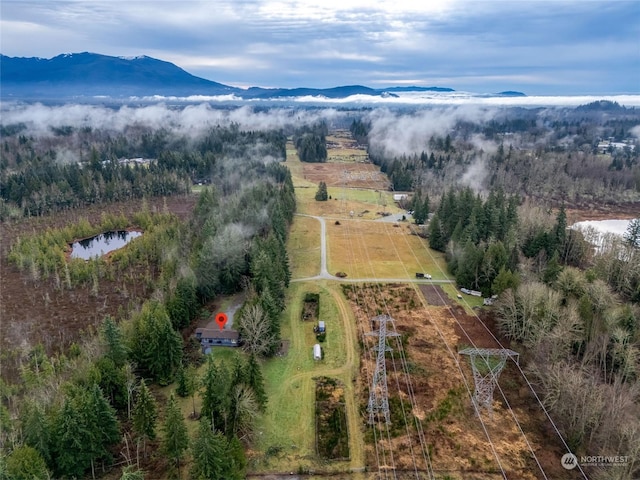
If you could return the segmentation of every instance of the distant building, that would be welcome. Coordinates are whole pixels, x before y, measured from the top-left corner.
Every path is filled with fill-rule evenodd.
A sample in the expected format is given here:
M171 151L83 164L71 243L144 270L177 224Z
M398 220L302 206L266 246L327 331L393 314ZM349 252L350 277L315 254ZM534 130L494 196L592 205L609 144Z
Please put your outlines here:
M396 201L400 201L408 199L408 194L394 194L393 196L393 200Z
M598 143L597 148L598 153L604 154L609 153L615 150L619 149L623 149L627 146L631 151L635 150L635 146L630 139L623 142L616 142L611 139L608 140L603 140Z
M222 330L213 322L205 327L197 328L195 332L196 339L200 341L203 353L210 353L212 347L217 346L237 347L239 344L239 333L234 330Z

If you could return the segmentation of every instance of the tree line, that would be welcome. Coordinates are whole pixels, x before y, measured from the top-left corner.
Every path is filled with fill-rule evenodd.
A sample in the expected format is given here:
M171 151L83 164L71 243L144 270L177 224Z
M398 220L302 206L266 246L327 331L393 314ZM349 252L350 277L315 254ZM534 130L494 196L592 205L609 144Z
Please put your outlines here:
M403 154L392 154L386 148L387 141L372 129L368 119L356 119L351 126L352 135L360 142L366 142L370 159L388 175L394 190L401 191L429 189L430 193L439 196L452 187L470 185L487 190L499 188L508 193L534 198L552 200L559 204L563 201L573 203L634 201L640 198L640 144L632 130L640 119L637 109L617 108L610 109L601 103L587 109L508 109L494 115L492 119L485 121L458 120L450 131L425 136L424 142L416 151ZM598 151L598 142L610 138L627 144L623 147L612 147L604 154Z
M326 136L328 133L328 128L325 122L321 122L310 126L303 126L295 131L293 137L293 142L301 161L305 162L316 163L327 162Z
M640 451L640 416L637 383L640 366L640 253L637 244L639 219L632 221L625 237L607 236L603 239L590 230L580 231L567 227L567 216L563 207L553 211L522 202L516 197L493 191L484 199L467 189L445 193L428 225L430 247L445 251L449 270L454 274L458 285L481 290L484 295L499 294L494 308L498 326L503 335L514 342L513 346L523 352L529 374L534 377L546 404L572 450L580 455L596 450L608 453ZM634 478L640 466L635 460L624 465L621 478ZM609 472L594 472L594 478L607 478ZM596 250L592 245L597 239L601 246Z
M53 138L28 137L22 134L24 126L4 126L3 130L8 133L0 150L0 214L7 217L14 208L22 215L42 215L54 211L81 207L92 204L109 203L135 198L189 193L192 183L210 184L214 178L228 177L229 160L245 158L285 160L286 137L282 131L244 131L236 124L212 128L196 138L177 135L169 130L127 129L123 133L115 134L93 129L55 128ZM123 161L132 158L145 158L145 164Z

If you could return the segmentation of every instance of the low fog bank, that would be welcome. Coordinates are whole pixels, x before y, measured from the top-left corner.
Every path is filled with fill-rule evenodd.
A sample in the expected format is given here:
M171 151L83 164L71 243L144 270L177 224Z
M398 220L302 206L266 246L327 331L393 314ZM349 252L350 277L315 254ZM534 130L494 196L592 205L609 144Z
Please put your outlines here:
M196 136L213 127L236 124L242 130L260 131L287 128L313 124L324 120L330 127L345 117L345 113L329 108L315 110L283 108L255 109L248 106L236 108L217 108L206 104L190 105L182 107L170 106L163 103L138 107L124 106L117 108L111 108L104 106L81 104L67 104L59 106L49 106L40 103L2 105L2 125L25 124L29 135L40 136L54 136L52 129L66 127L83 128L88 127L101 130L120 132L131 126L138 126L154 129L165 129L174 131L179 134Z
M435 108L421 110L412 113L394 112L384 108L374 110L366 117L372 126L369 138L371 148L382 152L387 156L393 156L417 154L428 150L428 141L433 136L445 136L452 131L458 122L483 123L492 119L502 109L472 106L463 106L459 107Z

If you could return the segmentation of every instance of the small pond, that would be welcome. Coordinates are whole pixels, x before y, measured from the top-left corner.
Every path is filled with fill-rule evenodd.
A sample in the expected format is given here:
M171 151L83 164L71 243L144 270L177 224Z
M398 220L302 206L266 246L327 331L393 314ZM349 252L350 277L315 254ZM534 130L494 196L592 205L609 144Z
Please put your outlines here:
M590 227L593 228L602 234L611 233L622 236L626 231L631 221L627 220L609 219L610 220L587 221L578 222L571 226L574 228L586 228Z
M72 245L71 258L77 258L87 260L95 257L99 257L121 248L133 239L142 235L142 232L121 230L119 231L112 231L103 233L93 237L75 242Z

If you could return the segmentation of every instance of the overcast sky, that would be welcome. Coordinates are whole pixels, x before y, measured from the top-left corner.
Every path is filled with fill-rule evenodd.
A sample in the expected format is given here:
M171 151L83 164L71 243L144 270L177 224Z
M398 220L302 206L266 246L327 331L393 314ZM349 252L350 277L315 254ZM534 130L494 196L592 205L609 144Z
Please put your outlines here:
M0 52L6 55L49 58L62 53L92 52L117 56L147 55L172 62L195 75L234 86L325 87L358 83L376 88L398 85L443 86L465 91L492 92L515 89L530 94L597 94L640 93L640 1L531 1L393 0L239 0L179 1L95 0L73 1L47 0L0 0Z

